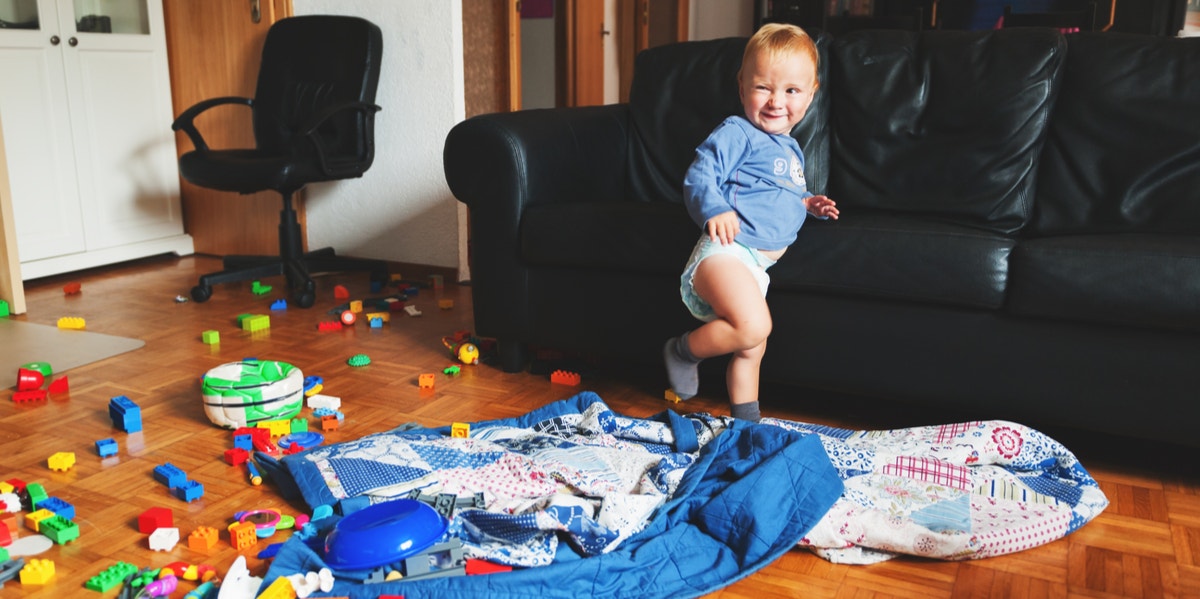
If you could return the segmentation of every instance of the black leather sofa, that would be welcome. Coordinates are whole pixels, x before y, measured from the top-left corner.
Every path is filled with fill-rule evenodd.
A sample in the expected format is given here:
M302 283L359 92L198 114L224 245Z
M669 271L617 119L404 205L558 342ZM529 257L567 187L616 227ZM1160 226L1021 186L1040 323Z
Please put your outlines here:
M1195 446L1200 410L1200 41L1107 33L1062 34L1034 28L978 32L859 31L834 39L820 37L822 86L808 115L793 133L806 151L809 187L838 201L840 221L807 222L794 246L774 268L768 299L775 323L762 371L764 381L795 385L797 402L809 387L1043 425L1065 426ZM497 339L503 368L522 369L530 344L657 362L664 339L697 325L679 301L678 276L699 233L681 205L680 182L698 144L725 115L741 112L734 81L745 39L728 39L661 46L638 55L629 104L482 115L457 124L444 143L445 174L453 194L470 208L471 268L477 334Z

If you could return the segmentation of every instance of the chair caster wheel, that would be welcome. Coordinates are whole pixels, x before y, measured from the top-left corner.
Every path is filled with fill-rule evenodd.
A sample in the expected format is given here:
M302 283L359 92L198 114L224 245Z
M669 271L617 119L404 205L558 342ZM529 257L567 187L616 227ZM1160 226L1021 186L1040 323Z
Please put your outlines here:
M295 304L301 308L311 308L315 303L316 296L314 291L305 290L305 291L296 292L293 297Z
M191 296L194 301L198 303L203 303L210 299L212 294L212 290L211 286L207 286L197 285L191 289Z

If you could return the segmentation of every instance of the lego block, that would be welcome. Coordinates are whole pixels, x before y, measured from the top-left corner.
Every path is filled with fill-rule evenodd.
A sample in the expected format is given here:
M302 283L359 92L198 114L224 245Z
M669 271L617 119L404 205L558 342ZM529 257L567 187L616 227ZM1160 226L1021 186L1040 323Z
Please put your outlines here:
M418 382L419 388L424 389L430 389L434 388L435 382L435 374L431 373L424 373L419 375Z
M142 423L140 407L123 394L110 399L109 410L109 414L116 428L128 433L137 432L142 430Z
M203 496L204 489L202 484L194 480L187 480L186 482L172 489L172 493L178 498L189 503Z
M342 402L340 397L318 394L314 394L307 399L307 406L311 409L316 410L321 408L325 408L331 410L336 410L340 408Z
M263 284L259 281L256 280L252 282L251 290L254 295L264 295L270 292L273 288L272 286Z
M13 535L7 526L0 525L0 547L4 547L10 545L13 539ZM2 562L7 558L2 558L0 562ZM5 552L7 554L6 549Z
M275 311L281 311L287 309L287 304L286 300L282 299L276 299L270 306L270 310Z
M332 331L341 330L343 327L342 323L338 321L329 321L327 322L321 322L317 324L317 330L323 332L328 331Z
M26 403L46 400L47 396L46 390L42 389L34 389L36 390L22 391L15 391L12 396L12 401L15 403Z
M8 317L10 314L10 308L9 303L5 300L0 300L0 317Z
M119 446L115 440L111 438L107 438L105 439L97 440L95 443L97 454L101 457L109 457L117 454L119 450Z
M335 285L333 290L335 299L342 300L348 299L350 296L348 289L342 285Z
M153 533L158 528L173 526L173 514L170 509L163 507L153 507L144 511L138 518L138 529L140 533L145 534Z
M233 438L235 448L243 449L248 451L253 449L253 438L251 434L245 433L234 433Z
M504 572L510 572L513 570L512 566L498 564L485 560L473 558L466 558L465 571L468 576L475 575L481 575Z
M249 315L239 319L242 329L249 332L255 332L270 329L270 320L268 315Z
M218 540L218 532L216 528L208 526L199 526L188 535L188 546L191 550L204 552L212 549L216 544Z
M449 299L444 298L438 300L438 307L443 310L448 310L453 309L454 305L454 299Z
M179 529L172 527L157 528L149 537L149 549L156 551L170 551L179 543Z
M64 285L63 289L64 295L73 295L81 293L81 282L71 282Z
M578 373L562 370L556 370L551 373L550 378L551 383L556 384L560 384L572 386L578 386L582 380Z
M43 509L37 509L37 510L30 512L25 515L25 527L30 530L36 532L40 532L41 522L54 516L54 513L49 510Z
M230 541L235 550L241 550L255 545L257 541L257 530L254 522L237 522L229 526L230 537Z
M451 427L451 438L469 438L470 434L470 426L468 423L454 422Z
M257 599L296 599L297 595L290 579L284 576L280 576L274 580L271 584L257 595Z
M128 577L136 573L138 568L132 564L125 562L118 562L86 581L84 587L87 589L103 593L108 591L120 584Z
M368 323L369 327L373 329L383 329L383 320L379 318L369 318Z
M232 466L236 466L246 462L250 456L250 451L240 447L235 447L225 451L223 455L226 463Z
M368 320L378 318L385 322L390 322L390 312L371 312L364 315Z
M49 497L38 502L35 507L39 509L47 509L57 515L70 520L74 518L76 514L75 507L71 504L57 497Z
M415 306L409 305L404 307L404 311L410 316L415 317L420 317L423 313L418 309Z
M49 538L57 544L62 545L79 537L80 532L77 524L69 519L60 515L56 515L40 522L39 527L39 532Z
M170 463L165 463L155 467L153 473L155 480L165 485L169 488L173 489L183 484L187 479L186 473L177 467Z
M49 469L60 472L64 472L70 469L75 465L76 459L74 452L57 452L49 457L47 461Z
M53 561L46 559L40 559L32 558L27 561L25 565L20 571L19 577L22 585L31 584L44 584L55 575L55 565Z
M363 304L361 300L355 300L350 302L349 303L349 310L356 314L363 312Z
M63 317L58 319L57 323L57 327L61 329L81 330L86 327L85 319L80 317Z
M41 388L44 383L45 377L42 373L36 370L27 368L18 368L17 381L17 391L29 391Z
M51 395L67 393L69 392L69 378L65 375L51 381L47 386L47 390Z
M40 483L30 483L25 486L23 494L19 493L22 499L22 503L25 508L31 510L40 502L48 498L48 494Z
M444 289L444 276L440 274L431 274L427 276L429 277L431 286L435 289Z
M679 403L683 401L673 390L667 389L664 394L664 399L673 403Z
M220 335L218 330L204 330L201 335L202 342L209 345L220 344Z
M308 422L307 418L302 417L298 417L291 420L289 428L290 433L308 432Z
M324 432L337 430L340 422L336 416L329 415L321 417L321 427Z
M270 420L256 423L256 428L267 430L271 438L274 438L282 436L290 432L290 421L286 420Z
M0 494L6 493L10 493L14 492L16 488L11 482L7 481L0 481Z

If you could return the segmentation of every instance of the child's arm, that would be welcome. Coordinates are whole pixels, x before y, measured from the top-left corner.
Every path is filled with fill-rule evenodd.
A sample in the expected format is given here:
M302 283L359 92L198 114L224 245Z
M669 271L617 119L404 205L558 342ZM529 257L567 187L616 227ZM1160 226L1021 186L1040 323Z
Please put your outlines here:
M705 224L705 230L713 241L726 245L732 243L740 231L740 219L738 215L735 211L731 210L716 215L710 218Z
M809 213L820 218L831 218L837 221L839 212L834 201L823 195L815 195L807 198L804 201L806 209Z

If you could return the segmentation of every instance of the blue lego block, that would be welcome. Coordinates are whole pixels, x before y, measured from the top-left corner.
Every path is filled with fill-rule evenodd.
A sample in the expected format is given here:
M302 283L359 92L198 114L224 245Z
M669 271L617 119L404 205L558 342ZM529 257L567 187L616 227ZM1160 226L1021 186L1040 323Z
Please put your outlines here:
M287 309L287 305L286 300L282 299L276 299L270 306L270 310L276 311L285 310Z
M95 441L97 452L100 457L109 457L118 454L118 445L116 441L111 438Z
M171 489L174 489L184 484L187 480L186 473L170 463L165 463L154 468L154 479Z
M369 320L369 327L375 329L381 329L383 326L383 322L382 318L374 317Z
M234 443L234 447L247 450L248 451L253 451L253 445L252 436L248 434L238 434L233 436Z
M176 497L189 503L203 496L204 491L202 483L192 480L188 480L171 490Z
M109 406L109 415L113 422L114 426L128 433L142 431L142 421L140 407L130 400L125 396L121 395L111 398Z
M76 513L74 506L67 502L56 497L49 497L38 502L35 507L39 509L46 509L64 518L69 520L74 518Z

